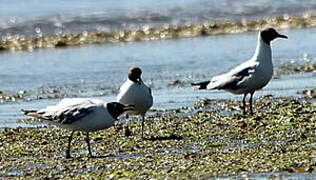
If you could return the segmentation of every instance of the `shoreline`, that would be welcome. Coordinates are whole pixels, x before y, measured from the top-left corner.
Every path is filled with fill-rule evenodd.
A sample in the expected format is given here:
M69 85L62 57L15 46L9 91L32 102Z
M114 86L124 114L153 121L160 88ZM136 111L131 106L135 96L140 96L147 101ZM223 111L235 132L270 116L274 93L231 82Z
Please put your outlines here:
M192 37L225 35L258 31L263 28L268 26L283 30L290 30L316 27L316 15L308 13L304 13L301 15L291 15L286 14L282 16L271 17L259 19L252 19L232 21L207 22L205 23L192 23L185 25L170 25L168 24L161 27L153 27L145 25L133 29L129 29L106 31L92 31L90 32L86 31L74 33L46 34L37 34L32 36L28 36L16 34L17 35L4 36L0 41L0 53L9 52L22 52L27 51L31 52L37 49L56 48L78 47L79 46L95 44L120 43L144 41L149 41L169 39L175 39Z
M18 100L31 101L45 99L61 99L63 98L62 94L59 89L63 88L66 89L67 85L64 86L66 87L61 86L61 87L55 86L57 87L46 87L46 89L43 87L38 90L37 94L35 94L37 98L35 99L29 98L30 94L28 94L27 90L20 90L18 91L14 94L8 94L5 92L0 91L0 104L2 104L10 102L14 102ZM274 71L274 78L278 78L281 76L291 75L295 74L306 73L312 73L316 72L316 63L307 63L303 65L291 64L286 64L279 66L281 67L276 67L280 70ZM183 82L180 80L176 79L165 85L168 87L184 87L188 85L189 84L191 84L187 82ZM309 94L313 95L315 90L313 89L306 89L301 92L296 93L308 95Z
M105 92L99 95L87 96L83 94L73 96L67 88L70 85L66 85L61 87L58 86L54 87L42 87L36 91L29 91L26 89L20 90L15 93L9 94L5 92L0 92L0 104L4 111L1 113L2 117L0 127L0 129L7 128L32 127L36 126L41 127L46 125L42 123L32 124L28 124L19 120L24 118L23 117L19 110L22 108L28 108L37 109L57 103L61 98L72 98L81 97L103 99L109 102L111 101L115 101L115 91L111 89L112 94ZM216 91L201 91L195 90L189 86L190 81L186 80L184 81L176 79L167 83L165 89L158 89L155 93L156 98L162 98L162 100L156 100L155 106L151 114L158 112L162 110L174 109L191 106L193 102L200 98L209 97L213 97L217 101L227 101L230 99L241 100L240 96L232 95L226 92ZM313 75L315 64L309 64L297 66L290 64L287 66L282 66L279 71L275 72L273 84L280 83L281 85L272 85L272 87L278 87L281 89L275 88L266 88L258 92L254 99L268 95L269 97L272 93L277 98L281 97L298 98L308 97L312 99L316 97L316 93L315 86L308 86L308 88L303 88L303 87L289 91L290 89L281 86L284 84L290 83L292 78L299 78L296 82L300 81L301 78L306 79L306 74L309 77ZM186 95L185 97L178 95L186 91ZM79 88L76 85L74 89ZM80 89L76 91L81 91Z

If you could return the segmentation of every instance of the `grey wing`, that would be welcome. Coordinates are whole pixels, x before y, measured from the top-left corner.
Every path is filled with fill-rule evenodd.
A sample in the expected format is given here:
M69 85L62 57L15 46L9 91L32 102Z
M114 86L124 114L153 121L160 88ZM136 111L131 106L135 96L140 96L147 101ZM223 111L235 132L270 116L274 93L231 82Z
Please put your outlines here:
M84 117L94 111L95 107L93 106L91 107L78 107L71 109L65 111L61 113L57 116L55 118L59 123L64 124L70 124Z
M74 104L70 106L64 107L54 112L44 112L42 115L42 119L46 120L53 121L57 122L61 124L70 124L80 119L93 112L97 106L92 102L88 103L82 104Z
M231 90L239 89L240 87L241 82L242 82L246 79L250 77L254 71L254 67L247 67L235 73L230 76L229 80L222 84L221 86L217 87L217 89L233 89Z

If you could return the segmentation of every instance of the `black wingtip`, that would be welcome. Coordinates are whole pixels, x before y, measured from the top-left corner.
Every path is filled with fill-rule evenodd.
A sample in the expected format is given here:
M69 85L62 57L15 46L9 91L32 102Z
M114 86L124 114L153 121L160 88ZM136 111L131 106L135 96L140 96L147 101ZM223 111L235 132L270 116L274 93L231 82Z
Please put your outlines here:
M24 109L19 110L24 114L26 115L28 111Z
M34 112L37 112L33 110L28 110L23 109L19 110L25 115L29 115L27 114Z
M205 81L203 82L195 83L191 83L191 86L197 86L198 89L207 89L207 85L211 82L209 81Z

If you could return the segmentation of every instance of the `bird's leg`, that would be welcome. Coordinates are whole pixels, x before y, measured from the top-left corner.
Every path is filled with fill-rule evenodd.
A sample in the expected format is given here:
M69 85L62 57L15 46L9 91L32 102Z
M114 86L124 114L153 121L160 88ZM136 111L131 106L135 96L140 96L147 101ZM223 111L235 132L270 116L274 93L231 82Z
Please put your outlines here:
M141 136L143 139L143 133L144 125L145 115L144 114L140 116L142 116L142 121L141 124L142 122L141 127Z
M243 108L242 106L243 111L243 115L246 115L246 99L247 93L245 93L243 97L242 103L243 101Z
M71 158L70 154L70 150L71 146L72 137L75 131L72 131L71 134L68 139L68 147L66 151L66 158Z
M153 128L153 124L152 123L154 122L150 121L150 123L147 119L147 122L148 126L147 124L149 131L150 135L151 133Z
M91 157L93 157L91 150L90 142L89 133L90 132L86 132L86 140L85 138L88 148L90 158Z
M252 116L253 114L253 110L252 106L253 102L252 103L253 99L253 96L254 92L251 92L250 95L249 103L250 105L250 112Z
M127 122L125 126L124 124L125 128L125 132L124 133L126 137L130 136L130 135L134 134L133 129L132 127L130 132L129 125L128 121L129 122L132 120L129 120L129 114L127 113L125 114Z

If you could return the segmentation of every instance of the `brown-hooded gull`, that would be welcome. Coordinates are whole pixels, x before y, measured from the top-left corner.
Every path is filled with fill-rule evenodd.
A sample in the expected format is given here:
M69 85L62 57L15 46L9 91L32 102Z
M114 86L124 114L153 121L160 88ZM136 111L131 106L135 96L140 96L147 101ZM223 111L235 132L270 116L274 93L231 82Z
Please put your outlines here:
M215 89L228 91L234 94L243 94L243 113L246 114L246 96L250 93L249 105L250 103L250 113L253 114L252 105L252 101L253 95L255 91L260 89L267 85L271 79L273 74L273 68L271 47L270 45L271 41L277 38L287 38L287 36L279 34L275 29L271 28L267 28L259 32L258 37L258 41L256 51L251 59L239 65L233 69L228 72L214 77L209 81L202 82L196 83L192 83L193 86L197 86L199 90L200 89Z
M89 155L92 157L91 146L90 148L89 132L96 131L108 128L114 125L115 122L120 115L126 111L133 110L134 106L130 105L124 105L120 103L116 102L111 102L107 103L100 100L87 98L66 98L56 105L47 107L43 109L39 110L26 110L22 109L21 111L26 115L38 118L47 121L51 122L56 125L60 127L72 130L72 132L68 140L68 147L66 151L66 158L71 158L70 153L71 143L72 137L75 131L82 131L86 132L86 142L88 146Z

